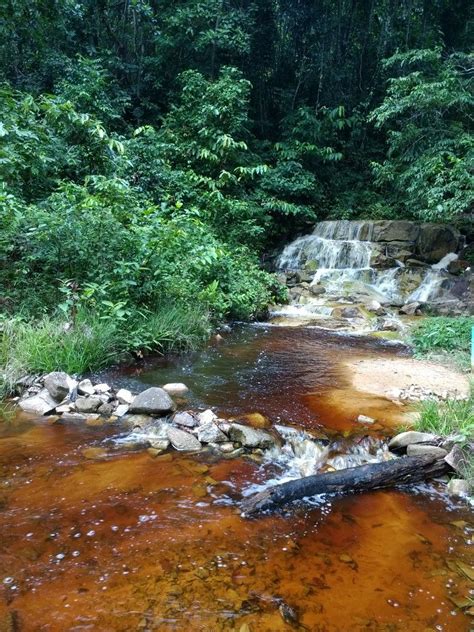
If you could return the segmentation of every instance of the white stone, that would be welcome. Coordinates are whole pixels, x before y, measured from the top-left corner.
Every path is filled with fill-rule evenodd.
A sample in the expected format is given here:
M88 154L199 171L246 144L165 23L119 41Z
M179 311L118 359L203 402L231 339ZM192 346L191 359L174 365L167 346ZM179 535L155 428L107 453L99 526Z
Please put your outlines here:
M454 496L470 496L470 487L468 481L462 479L458 479L454 478L449 481L447 488L450 494Z
M197 415L198 419L200 425L202 425L213 422L217 419L217 416L212 410L208 409Z
M59 414L66 413L71 411L71 406L68 404L63 404L61 405L56 407L55 412Z
M91 381L89 379L85 379L78 383L77 389L78 393L82 395L93 395L95 392L94 388Z
M130 391L126 389L119 389L116 394L116 399L118 400L119 404L131 404L133 401L134 397Z
M374 424L376 420L368 416L364 415L359 415L357 418L357 422L363 424L369 425Z
M95 393L102 394L106 393L111 390L111 388L108 384L102 383L95 385L94 388Z
M189 388L183 383L167 383L169 384L165 384L162 388L170 394L173 395L182 395L189 391Z
M114 413L117 417L121 417L127 414L129 409L129 406L126 404L119 404L116 409Z
M431 442L436 440L438 437L434 434L415 431L407 431L398 434L391 439L388 446L390 450L404 448L411 444Z

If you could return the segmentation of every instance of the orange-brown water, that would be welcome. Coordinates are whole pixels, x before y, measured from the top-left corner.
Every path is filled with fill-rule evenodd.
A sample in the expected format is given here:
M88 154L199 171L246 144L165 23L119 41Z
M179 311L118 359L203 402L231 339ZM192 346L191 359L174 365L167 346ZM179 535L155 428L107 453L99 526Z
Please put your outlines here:
M268 476L268 471L245 459L214 461L209 457L169 454L154 459L146 452L119 452L102 441L118 431L114 426L87 428L18 418L2 422L0 444L0 630L210 630L262 631L291 630L280 613L282 600L297 612L302 629L319 631L386 630L470 630L470 617L459 608L468 597L469 584L464 572L471 561L472 524L466 506L449 504L431 485L424 493L382 492L327 500L316 506L301 505L281 514L246 521L237 511L241 491ZM352 428L354 422L339 401L337 410L322 395L345 380L337 367L338 353L371 353L375 350L332 338L322 339L316 331L247 329L218 348L212 348L190 360L166 363L141 375L142 383L160 383L181 377L192 387L191 402L212 405L233 416L256 409L278 420L305 427ZM104 444L109 456L89 460L84 449ZM128 372L113 379L138 380Z

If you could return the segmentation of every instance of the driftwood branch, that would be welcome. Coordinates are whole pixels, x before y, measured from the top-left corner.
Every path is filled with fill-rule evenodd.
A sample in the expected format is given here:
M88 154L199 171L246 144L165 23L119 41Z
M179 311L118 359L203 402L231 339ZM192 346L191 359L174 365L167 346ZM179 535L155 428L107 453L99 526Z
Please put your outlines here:
M414 484L446 473L452 469L445 460L428 455L404 457L381 463L369 464L327 473L314 475L280 484L245 499L242 503L242 515L247 516L283 505L298 499L319 494L350 492L354 493L389 487Z

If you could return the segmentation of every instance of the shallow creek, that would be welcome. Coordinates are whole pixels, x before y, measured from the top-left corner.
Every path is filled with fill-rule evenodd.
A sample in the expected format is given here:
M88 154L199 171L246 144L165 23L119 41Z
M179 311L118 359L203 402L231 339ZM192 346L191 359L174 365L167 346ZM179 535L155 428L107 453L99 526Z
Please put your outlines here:
M252 520L241 519L237 506L242 494L284 473L284 466L241 459L216 461L205 455L166 454L153 458L145 451L128 451L113 441L120 429L112 423L97 427L57 424L19 415L6 417L0 424L0 630L76 631L187 630L260 632L292 629L281 614L282 601L298 612L300 628L322 632L364 630L469 631L471 619L456 606L467 602L469 584L462 571L470 566L474 526L466 504L449 502L435 484L411 491L384 491L351 497L316 499L281 513ZM398 352L378 342L339 336L311 328L243 327L199 353L185 358L149 361L139 368L118 369L103 376L111 383L136 390L166 382L183 381L192 389L183 407L214 409L223 416L241 418L256 411L268 417L272 424L284 424L355 445L365 431L354 419L360 411L381 420L370 432L381 437L397 422L397 406L353 391L338 362L349 355L364 357ZM108 457L88 460L83 451L92 446L105 446Z

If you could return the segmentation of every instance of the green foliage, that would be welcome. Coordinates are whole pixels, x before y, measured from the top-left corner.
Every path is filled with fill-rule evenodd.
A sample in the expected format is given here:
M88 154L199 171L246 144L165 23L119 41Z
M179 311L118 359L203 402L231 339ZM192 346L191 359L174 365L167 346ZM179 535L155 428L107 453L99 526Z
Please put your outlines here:
M430 317L425 319L416 327L412 333L412 342L416 351L420 353L436 350L467 352L470 348L471 334L471 330L474 325L474 318L470 317Z
M474 97L469 71L473 56L456 54L444 58L441 49L417 50L395 55L384 63L386 68L400 74L390 79L387 94L382 104L371 113L370 118L378 128L388 129L388 153L384 162L373 164L378 185L386 185L402 200L407 213L425 220L452 221L471 208L474 180L470 166L474 158L474 144L471 132Z

